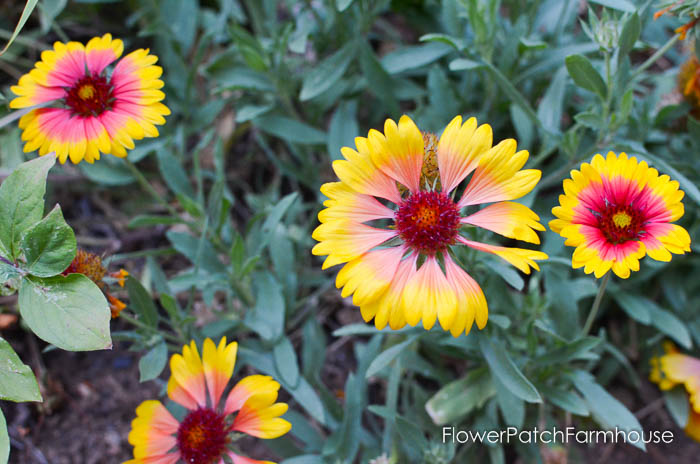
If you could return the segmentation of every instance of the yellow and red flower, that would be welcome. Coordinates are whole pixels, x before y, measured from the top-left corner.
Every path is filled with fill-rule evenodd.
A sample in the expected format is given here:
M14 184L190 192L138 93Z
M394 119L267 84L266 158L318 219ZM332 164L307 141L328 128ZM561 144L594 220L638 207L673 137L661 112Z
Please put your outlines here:
M104 280L106 276L113 280L111 282L116 282L120 287L124 287L125 283L125 279L129 274L126 270L120 269L119 271L108 274L107 270L104 266L101 258L97 255L78 248L74 258L68 267L62 273L62 275L68 275L74 273L83 274L95 283L103 292L108 300L112 318L116 318L126 306L122 301L112 295L108 290L108 282Z
M533 189L542 174L537 170L521 170L528 157L528 151L516 151L516 142L510 138L492 147L492 131L489 125L478 126L475 117L463 123L460 115L453 119L439 138L429 133L423 134L409 117L404 115L397 124L392 120L386 120L383 133L371 129L367 138L355 138L356 150L348 147L341 148L345 159L333 162L333 169L341 181L324 184L320 189L328 198L319 214L320 225L312 235L319 243L311 251L316 255L327 255L323 268L346 263L338 273L336 284L345 298L351 294L365 321L373 320L379 330L388 324L393 329L422 322L424 328L431 329L437 321L455 337L469 332L474 321L481 330L488 320L487 303L481 288L457 263L451 253L452 247L462 245L496 255L526 273L538 268L535 260L546 259L547 255L538 251L492 245L469 240L460 233L463 225L480 227L510 238L539 243L536 230L544 230L537 215L527 207L510 201L521 197ZM455 199L457 187L472 173L471 178L459 199ZM469 206L494 203L471 214L463 213Z
M170 361L171 377L167 385L167 394L171 400L187 409L186 415L180 420L176 419L160 401L147 400L137 407L128 440L134 447L134 458L123 464L173 464L177 462L185 462L191 464L219 464L224 462L223 457L227 456L236 464L275 464L269 461L259 461L240 455L230 448L235 438L234 434L246 434L254 437L266 439L276 438L285 434L291 429L291 423L279 417L285 413L288 407L286 403L275 403L280 385L269 376L254 375L243 378L235 385L223 400L223 394L232 376L237 354L237 342L227 344L224 336L217 346L209 337L204 341L201 358L194 340L183 348L182 354L174 354Z
M651 359L652 369L650 375L650 380L658 384L660 389L666 391L680 385L684 386L689 395L689 415L685 430L688 435L696 441L700 441L700 359L680 353L672 343L666 342L664 346L666 354Z
M103 153L125 158L127 149L134 149L134 140L158 136L157 126L165 123L164 115L170 114L170 110L161 102L165 96L161 89L164 84L160 79L162 68L154 65L158 58L144 49L135 50L118 61L111 73L107 73L106 68L121 56L124 48L122 41L106 35L92 39L85 45L78 42L55 43L53 49L42 52L41 59L29 73L21 77L18 84L10 89L18 96L10 102L10 108L25 108L58 102L59 106L33 109L19 120L25 152L39 150L40 155L55 152L60 162L64 163L68 158L76 164L83 160L92 163Z
M683 254L690 251L690 238L685 228L671 223L682 217L684 210L682 199L685 193L679 189L679 182L670 180L668 175L660 175L656 169L649 167L645 161L638 162L635 157L609 152L606 158L599 154L595 155L591 162L582 164L580 170L571 170L571 178L563 181L564 195L559 196L560 206L553 208L552 212L557 218L548 223L551 229L566 239L565 245L576 247L572 257L572 268L584 268L585 273L593 273L599 278L610 270L622 278L628 278L631 272L639 270L639 260L646 255L658 261L670 261L673 254Z

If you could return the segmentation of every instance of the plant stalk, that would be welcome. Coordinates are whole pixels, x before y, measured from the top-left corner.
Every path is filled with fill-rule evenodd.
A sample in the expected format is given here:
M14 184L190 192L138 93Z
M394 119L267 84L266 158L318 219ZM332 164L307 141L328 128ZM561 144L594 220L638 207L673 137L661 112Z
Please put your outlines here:
M603 296L605 292L609 280L612 272L608 271L603 278L594 301L583 329L582 336L586 336L590 331L591 328L599 310Z

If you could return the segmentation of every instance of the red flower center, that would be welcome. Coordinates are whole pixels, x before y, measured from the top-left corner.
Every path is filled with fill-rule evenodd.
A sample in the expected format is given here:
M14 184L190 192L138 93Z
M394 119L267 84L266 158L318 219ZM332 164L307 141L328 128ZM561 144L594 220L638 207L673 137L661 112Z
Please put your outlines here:
M227 429L224 417L213 410L208 408L200 408L189 413L179 426L177 434L177 445L181 454L183 461L192 464L210 464L220 459L227 443Z
M598 227L611 244L618 244L633 240L637 240L643 232L643 228L644 218L641 212L628 205L623 206L611 205L598 215Z
M75 83L73 87L68 90L65 99L65 103L72 110L72 114L85 117L92 116L98 116L110 108L113 100L112 91L112 87L104 76L98 76L86 75Z
M422 191L410 195L400 204L395 216L396 227L400 237L413 249L426 254L433 255L439 251L443 251L449 245L454 244L460 225L460 215L457 206L448 196L441 192L431 191Z

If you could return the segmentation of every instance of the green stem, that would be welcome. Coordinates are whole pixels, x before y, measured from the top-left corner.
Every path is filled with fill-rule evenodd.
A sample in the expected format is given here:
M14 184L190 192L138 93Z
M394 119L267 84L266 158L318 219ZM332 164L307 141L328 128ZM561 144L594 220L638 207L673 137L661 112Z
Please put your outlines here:
M165 332L161 331L156 328L146 324L124 312L121 312L119 316L120 319L122 319L135 326L150 332L157 333L164 337L166 339L179 344L183 343L183 340L177 337Z
M600 308L601 302L611 275L611 271L608 271L603 278L594 301L583 329L582 336L586 336L589 332Z
M665 44L660 48L650 57L635 70L631 77L632 81L653 64L671 48L675 45L679 37L677 34L669 39L666 44Z

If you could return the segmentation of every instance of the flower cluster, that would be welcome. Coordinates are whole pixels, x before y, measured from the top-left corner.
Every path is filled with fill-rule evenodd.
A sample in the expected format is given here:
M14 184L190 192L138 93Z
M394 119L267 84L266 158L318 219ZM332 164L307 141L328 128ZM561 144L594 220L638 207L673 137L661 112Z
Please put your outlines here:
M187 410L183 418L177 418L158 400L146 400L138 406L128 439L134 447L134 458L124 464L147 464L152 463L173 464L180 461L192 464L211 464L224 462L224 455L235 464L275 464L268 461L259 461L240 455L234 443L243 434L265 439L277 438L287 433L291 428L291 424L280 417L288 408L286 403L276 403L280 385L270 377L259 375L244 377L230 391L224 399L223 394L233 374L237 353L237 342L227 343L224 336L217 345L209 338L204 340L201 358L194 341L183 347L182 354L174 354L170 361L171 376L167 385L167 394L170 399Z
M333 168L340 181L324 184L320 189L328 198L325 209L319 213L320 226L314 231L313 238L320 242L312 249L314 255L327 255L323 268L345 263L338 274L336 284L344 297L351 295L366 321L373 319L380 330L388 324L393 329L422 322L424 329L431 329L436 321L454 336L469 332L474 321L481 330L487 322L488 312L486 300L480 286L457 264L453 247L464 246L498 256L527 274L531 268L539 269L535 261L547 258L546 254L535 250L499 246L471 240L461 233L465 227L479 227L507 237L537 244L539 240L536 231L544 230L537 215L526 206L512 201L530 192L540 179L541 171L532 169L521 170L528 158L528 151L516 151L516 142L509 138L492 147L492 131L489 125L478 126L475 117L463 122L460 116L454 118L439 137L421 132L408 116L402 116L397 125L391 118L385 122L384 133L371 129L367 138L355 138L356 149L344 147L342 153L345 159L333 162ZM491 204L470 214L465 213L467 208L487 203ZM459 186L471 175L464 188Z

